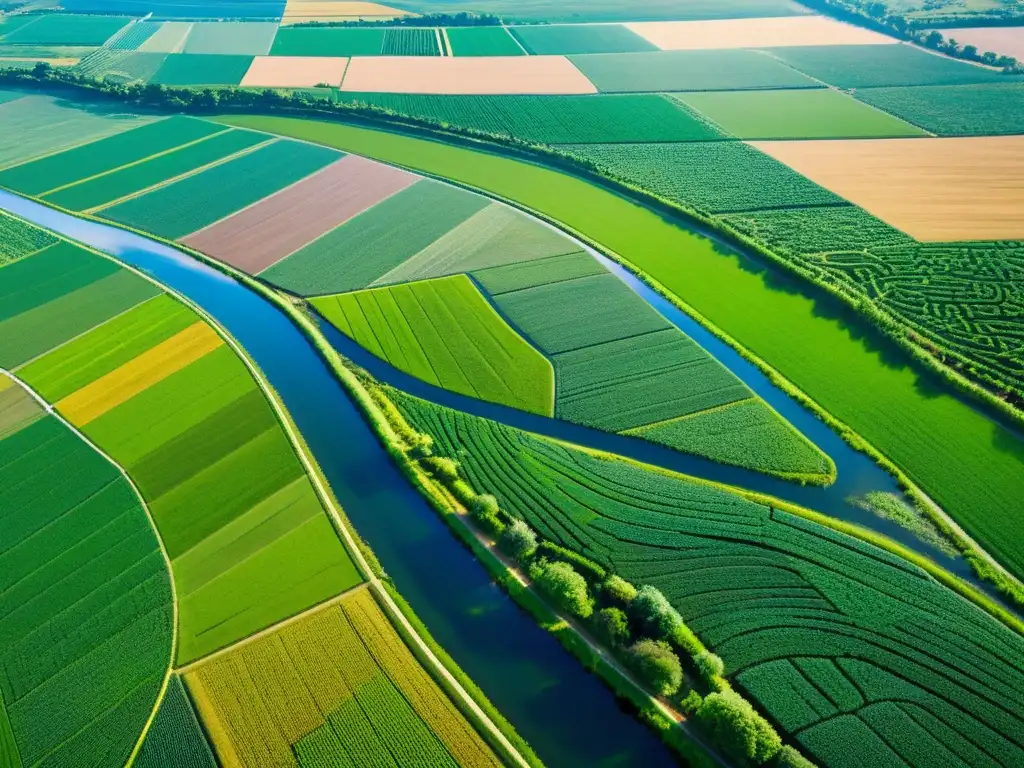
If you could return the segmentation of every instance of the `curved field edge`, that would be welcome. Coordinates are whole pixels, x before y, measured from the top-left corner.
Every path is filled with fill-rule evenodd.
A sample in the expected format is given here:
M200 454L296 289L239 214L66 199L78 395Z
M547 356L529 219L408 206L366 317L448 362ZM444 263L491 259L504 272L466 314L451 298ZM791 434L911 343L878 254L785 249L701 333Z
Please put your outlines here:
M788 376L722 326L730 307L721 308L723 294L718 291L704 310L685 300L653 275L601 241L593 230L612 223L617 213L635 219L643 215L646 228L668 227L696 243L697 236L662 220L657 211L567 171L542 164L543 157L514 158L495 145L463 147L442 140L461 137L414 136L393 130L366 128L320 119L244 115L217 117L219 121L345 149L498 199L551 223L624 266L754 364L778 386L807 407L847 441L892 474L948 536L952 537L981 578L992 581L1002 593L1024 605L1024 583L978 542L985 539L997 553L999 536L981 534L978 524L984 520L974 515L975 499L968 500L949 474L917 460L913 451L885 434L886 425L870 421L851 406L842 420L818 403L828 397L827 387L818 383L812 393L792 381L802 373L790 356ZM830 341L851 347L855 355L878 355L859 336L827 316L819 317L815 298L774 291L769 295L781 309L770 313L773 317L794 316L796 322L822 324L816 330L830 333ZM715 281L740 285L763 296L771 289L759 269L753 275L734 257L712 253ZM544 197L545 182L563 199L572 199L568 187L600 201L602 222L580 215L571 224L552 212L563 202ZM971 474L979 491L987 492L1006 483L1010 473L973 453ZM950 413L980 430L999 428L967 404L958 401L949 405ZM790 354L765 337L756 339L749 324L742 329L749 343L774 345L771 355ZM929 399L915 389L911 396L922 405ZM871 361L873 369L889 371L881 359ZM764 248L751 241L743 243L760 253ZM702 223L712 224L694 212L684 211ZM861 435L867 430L877 433L873 442ZM920 386L920 372L913 370L915 388ZM985 444L989 458L1001 455ZM957 520L943 509L956 509ZM888 454L874 445L880 439ZM800 335L802 329L791 327L792 335ZM558 214L572 213L563 206ZM904 455L891 458L893 451ZM673 205L675 215L682 209Z
M436 640L423 638L416 628L423 626L407 604L395 602L380 580L383 571L371 549L345 515L316 459L277 393L244 347L203 309L187 297L108 254L69 238L61 238L142 276L191 309L211 327L243 362L267 400L311 481L336 533L361 574L380 597L382 609L433 679L441 686L484 739L508 764L538 768L543 764L526 742L481 691L447 654L435 654ZM115 224L84 214L71 212L42 200L30 199L64 213L134 233L182 252L235 279L283 310L311 342L366 415L370 415L371 399L351 372L342 365L340 357L309 319L276 292L244 273L172 241L120 224ZM151 719L156 717L160 701L154 707ZM143 742L141 737L135 749L140 749ZM382 425L388 423L380 416Z
M144 514L162 557L170 596L171 618L171 633L167 663L160 686L154 698L150 713L142 726L126 763L129 767L138 755L155 720L167 691L173 671L173 662L178 643L178 603L171 562L148 505L135 483L122 466L117 463L76 427L69 422L32 388L15 374L0 367L0 377L9 379L24 390L44 411L45 415L55 419L73 436L112 467L131 490ZM6 712L0 712L7 730L13 735ZM6 708L2 696L0 696L0 710ZM20 765L20 756L15 764ZM17 750L17 741L13 745Z

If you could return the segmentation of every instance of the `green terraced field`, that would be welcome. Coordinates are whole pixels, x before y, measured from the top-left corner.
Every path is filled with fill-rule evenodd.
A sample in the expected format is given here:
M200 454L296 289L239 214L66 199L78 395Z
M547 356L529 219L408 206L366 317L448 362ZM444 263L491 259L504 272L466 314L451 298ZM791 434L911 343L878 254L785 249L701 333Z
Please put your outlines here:
M489 200L453 187L422 179L326 234L262 273L261 277L291 292L306 296L345 292L363 288L398 266L486 206Z
M381 48L381 54L385 55L408 56L437 56L441 55L438 45L437 35L433 28L421 29L386 29Z
M133 764L139 768L166 768L171 765L183 768L216 768L217 763L178 673L169 678L168 688L155 720L147 735L137 758Z
M271 22L221 22L200 22L193 24L182 52L188 54L262 55L268 54L278 28L278 24Z
M57 242L56 238L52 234L6 214L0 211L0 267L37 252Z
M385 37L385 30L378 28L327 28L283 26L278 30L271 49L271 56L319 56L336 57L381 55Z
M900 87L886 88L858 88L856 98L941 136L960 136L1014 134L1024 133L1024 83L1003 83L956 86Z
M216 162L268 140L268 136L256 132L233 130L218 134L194 144L151 158L92 179L86 180L45 195L45 200L71 210L80 211L109 204L181 175L198 170L211 163Z
M401 113L495 134L512 136L529 142L552 144L683 141L715 140L725 137L721 132L664 96L652 94L592 95L584 96L447 96L403 94L344 93L343 100L363 102Z
M777 48L770 51L771 55L814 78L844 89L854 89L888 86L957 85L1009 82L1021 79L1004 75L1000 71L985 68L932 53L908 45L864 46L849 45L845 46L817 46Z
M841 205L846 201L743 142L691 142L690 143L574 145L563 147L571 154L594 163L611 176L640 187L679 204L710 213L724 213L773 208Z
M104 217L168 238L179 238L196 231L299 180L339 158L339 153L329 149L288 141L278 141L257 150L104 210Z
M535 55L555 55L613 53L626 53L658 50L655 46L626 27L619 25L537 25L513 27L509 28L511 33L522 45L528 53Z
M458 275L449 277L317 299L311 302L330 322L365 348L400 369L430 383L462 394L544 415L553 413L554 373L550 363L510 328L494 310L468 277Z
M659 588L706 645L723 658L727 675L823 766L848 765L849 750L871 755L872 765L969 765L1014 764L1024 759L1024 639L904 559L803 518L693 481L620 461L603 459L488 421L403 396L399 405L417 428L433 436L436 455L456 457L476 492L494 494L505 511L528 522L542 537L583 554L635 584L649 584ZM905 713L891 720L880 716L882 703L897 700ZM891 738L916 723L927 738Z
M4 34L4 44L37 45L102 46L106 40L128 24L131 18L124 16L113 16L62 14L46 14L38 17L35 21L18 26L14 31Z
M716 92L681 94L674 97L716 123L725 131L740 139L799 139L904 137L928 135L922 129L898 119L885 112L870 108L846 95L831 89L807 89L801 90Z
M114 50L123 51L135 51L157 32L160 26L158 23L146 22L137 22L121 30L114 39L109 42L107 47Z
M253 56L249 55L214 54L188 54L170 53L150 82L168 86L232 86L240 84L252 62Z
M706 50L702 51L662 51L616 54L592 54L572 56L571 60L601 92L612 93L676 91L702 91L795 88L819 88L822 84L760 52L747 50Z
M514 56L525 55L525 52L509 33L505 27L454 27L445 29L453 56Z
M147 158L151 156L223 131L223 126L194 118L177 116L166 118L118 135L20 165L0 172L0 186L31 195L39 195Z
M0 439L0 506L4 511L0 569L0 692L17 752L3 754L7 765L124 763L128 758L153 707L170 660L173 625L171 582L154 533L138 497L118 470L53 417L46 417Z

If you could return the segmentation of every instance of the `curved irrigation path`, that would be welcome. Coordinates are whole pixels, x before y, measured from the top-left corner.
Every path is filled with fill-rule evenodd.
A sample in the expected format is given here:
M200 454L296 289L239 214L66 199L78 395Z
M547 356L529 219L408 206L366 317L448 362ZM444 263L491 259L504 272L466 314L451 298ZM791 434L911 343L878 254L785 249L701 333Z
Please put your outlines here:
M395 584L437 640L527 740L545 762L560 765L587 765L608 761L623 765L666 766L675 762L657 738L617 706L613 696L493 584L482 565L455 540L435 512L394 465L353 402L312 345L281 310L234 279L172 247L110 225L86 221L0 189L0 208L109 254L150 275L198 305L233 336L257 364L290 413L359 534L369 543ZM773 384L760 370L622 267L594 253L604 264L647 302L716 357L835 461L839 479L827 488L804 486L680 453L635 438L607 433L485 402L434 387L388 365L322 321L321 331L340 353L369 370L378 379L426 399L527 430L689 474L775 496L879 532L928 557L969 582L991 593L961 558L943 554L899 526L848 504L848 497L872 491L900 492L895 480L868 457L853 449L805 407Z

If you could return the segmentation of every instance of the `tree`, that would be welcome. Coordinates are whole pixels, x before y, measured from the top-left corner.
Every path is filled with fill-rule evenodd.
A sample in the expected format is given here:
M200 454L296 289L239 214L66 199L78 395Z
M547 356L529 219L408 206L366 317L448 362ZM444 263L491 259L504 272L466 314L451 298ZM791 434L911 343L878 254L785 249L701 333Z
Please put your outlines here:
M814 764L805 758L795 749L789 745L785 745L778 752L774 763L777 768L814 768Z
M718 677L722 677L724 673L724 663L720 657L708 651L703 651L694 658L694 662L703 677L707 680Z
M433 438L429 434L413 432L408 437L409 448L408 451L410 456L417 459L431 456L433 449Z
M752 760L757 764L762 764L771 759L781 748L781 739L770 724L754 710L751 704L733 690L710 693L704 700L697 712L697 716L717 743L725 749L741 757Z
M499 511L499 505L497 500L493 495L487 494L479 494L470 502L469 509L473 517L486 517L497 516Z
M606 598L611 602L623 607L627 606L634 600L637 595L637 589L631 584L617 575L612 575L603 583L601 589Z
M602 641L613 648L623 646L629 642L630 632L627 618L624 612L618 608L608 607L598 612L594 619L594 626L595 632Z
M658 589L652 586L646 585L639 589L636 596L631 604L631 609L634 616L647 633L659 638L670 637L676 628L684 625L682 618Z
M502 532L499 542L499 547L503 552L517 560L521 561L530 556L537 549L537 538L535 533L524 521L517 519Z
M424 464L431 473L439 480L443 482L453 482L459 478L459 466L457 462L452 459L443 457L430 457L424 461Z
M554 601L557 605L580 618L588 618L593 612L593 605L585 579L566 562L550 562L543 564L536 578L537 586Z
M670 695L678 691L682 683L683 675L680 660L666 641L642 639L628 649L628 663L643 683L661 695Z

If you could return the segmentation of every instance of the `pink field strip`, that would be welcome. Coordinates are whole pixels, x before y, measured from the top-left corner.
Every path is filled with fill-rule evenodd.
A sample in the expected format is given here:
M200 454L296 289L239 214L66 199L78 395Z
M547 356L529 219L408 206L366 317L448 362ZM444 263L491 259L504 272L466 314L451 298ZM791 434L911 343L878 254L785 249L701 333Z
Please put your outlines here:
M286 189L183 239L185 244L252 274L260 272L358 214L417 181L420 177L402 170L352 155L348 155L315 174Z

